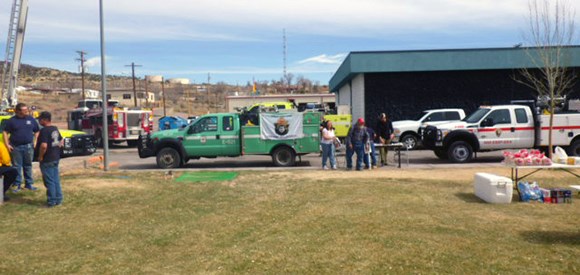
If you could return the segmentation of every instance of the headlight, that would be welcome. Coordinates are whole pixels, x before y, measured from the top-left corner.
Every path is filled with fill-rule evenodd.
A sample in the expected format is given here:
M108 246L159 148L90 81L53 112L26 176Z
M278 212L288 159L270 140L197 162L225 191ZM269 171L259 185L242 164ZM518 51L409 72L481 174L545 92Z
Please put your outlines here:
M69 138L64 138L64 147L66 148L70 148L72 146L71 143L71 139Z

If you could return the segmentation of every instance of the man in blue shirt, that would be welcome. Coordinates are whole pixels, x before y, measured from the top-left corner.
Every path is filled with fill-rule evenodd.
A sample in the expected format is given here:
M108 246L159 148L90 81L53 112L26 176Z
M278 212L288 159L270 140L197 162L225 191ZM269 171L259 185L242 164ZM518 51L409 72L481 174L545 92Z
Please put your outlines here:
M7 121L3 131L3 139L10 153L13 167L18 170L18 174L14 183L15 189L12 191L17 192L21 190L21 186L24 174L25 188L26 188L32 191L38 190L33 186L32 167L32 163L34 148L34 142L38 134L39 126L37 122L29 113L28 107L23 103L18 103L15 108L16 115L12 117Z
M63 197L61 188L59 172L60 148L62 145L62 138L57 127L52 125L51 119L51 115L49 112L43 111L38 118L43 127L40 131L37 142L38 160L40 163L40 168L45 186L47 190L47 207L53 207L62 204Z

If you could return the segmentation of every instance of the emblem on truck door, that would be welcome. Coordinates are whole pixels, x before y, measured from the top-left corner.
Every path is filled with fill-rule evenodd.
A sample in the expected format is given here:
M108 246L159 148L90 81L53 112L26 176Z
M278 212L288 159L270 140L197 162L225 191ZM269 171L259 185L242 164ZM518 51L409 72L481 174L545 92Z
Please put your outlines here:
M497 137L500 137L502 133L502 129L501 128L497 128L495 132Z
M286 135L289 131L289 126L288 122L285 118L281 117L283 118L279 118L275 124L275 132L279 135Z

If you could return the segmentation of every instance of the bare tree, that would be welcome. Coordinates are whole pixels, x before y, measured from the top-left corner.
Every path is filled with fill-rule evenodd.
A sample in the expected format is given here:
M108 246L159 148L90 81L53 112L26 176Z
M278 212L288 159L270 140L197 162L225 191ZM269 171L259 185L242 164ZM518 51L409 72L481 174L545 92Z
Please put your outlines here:
M567 0L530 0L528 14L528 29L524 34L524 40L533 47L524 49L535 68L530 69L526 68L521 70L522 79L515 80L533 89L537 94L539 98L547 99L550 116L549 121L549 156L552 157L553 147L552 139L553 117L556 101L569 93L576 80L574 73L567 67L568 53L568 46L573 44L576 39L575 20L574 22L575 12Z
M294 75L291 73L286 73L288 74L284 75L284 81L286 82L284 82L287 86L291 86L294 78Z

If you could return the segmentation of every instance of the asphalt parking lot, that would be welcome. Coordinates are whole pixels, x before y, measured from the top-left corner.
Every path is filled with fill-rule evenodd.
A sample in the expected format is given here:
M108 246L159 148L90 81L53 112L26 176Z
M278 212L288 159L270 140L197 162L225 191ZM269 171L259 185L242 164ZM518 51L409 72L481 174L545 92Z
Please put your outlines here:
M317 154L310 154L301 157L301 161L298 161L296 167L281 168L273 165L270 156L259 156L223 157L212 159L207 159L191 160L181 169L226 170L251 170L262 169L266 170L277 169L320 169L322 165L321 162L321 155ZM472 162L463 164L453 164L437 158L432 151L424 150L416 150L414 151L402 152L401 159L401 169L449 168L493 167L500 167L503 157L501 151L483 153L479 153ZM139 158L136 148L128 148L120 146L118 147L112 147L110 151L110 162L114 162L118 163L118 168L124 170L157 170L156 161L154 157L143 159ZM389 152L389 165L385 167L380 167L377 169L397 169L398 164L394 152ZM344 152L338 152L337 157L339 169L345 169L345 159ZM78 158L63 159L63 162L79 162ZM99 150L94 156L102 155L102 150Z

